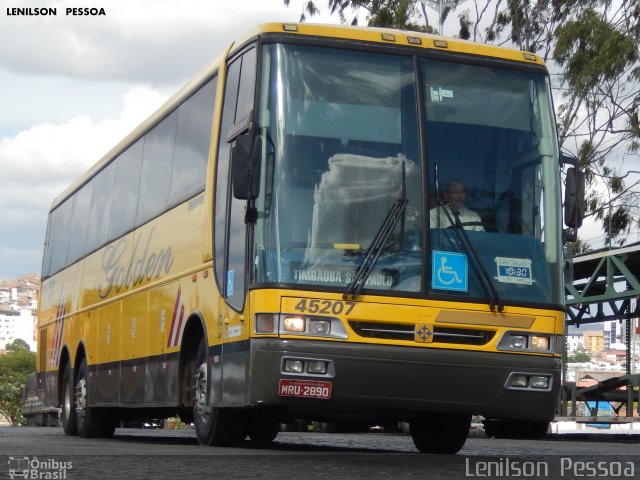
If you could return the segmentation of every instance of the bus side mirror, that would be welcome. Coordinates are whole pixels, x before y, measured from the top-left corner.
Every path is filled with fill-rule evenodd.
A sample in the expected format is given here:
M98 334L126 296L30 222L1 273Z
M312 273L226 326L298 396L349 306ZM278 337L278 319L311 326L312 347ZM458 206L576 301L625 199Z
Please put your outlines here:
M572 167L567 170L565 190L564 209L564 222L567 227L577 230L582 224L585 212L585 177L584 173L575 167Z
M261 137L248 134L244 134L237 137L233 148L231 169L233 193L235 198L243 200L253 200L257 198L259 194L260 184L260 176L261 166L260 157L262 149L262 141Z

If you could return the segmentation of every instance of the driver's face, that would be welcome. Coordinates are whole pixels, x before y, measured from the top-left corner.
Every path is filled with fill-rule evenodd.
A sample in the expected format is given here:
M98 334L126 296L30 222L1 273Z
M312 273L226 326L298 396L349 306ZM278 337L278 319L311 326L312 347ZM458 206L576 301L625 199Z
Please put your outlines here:
M460 209L464 204L466 197L466 193L464 185L460 182L452 182L449 186L444 195L446 199L454 210Z

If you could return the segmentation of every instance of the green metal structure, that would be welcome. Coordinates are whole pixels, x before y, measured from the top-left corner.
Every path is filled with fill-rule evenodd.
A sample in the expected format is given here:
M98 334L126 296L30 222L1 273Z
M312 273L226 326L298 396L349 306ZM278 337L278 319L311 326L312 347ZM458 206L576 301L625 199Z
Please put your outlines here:
M633 319L640 316L640 242L615 249L604 249L583 254L566 260L565 288L567 311L567 327L615 320L626 324L626 375L611 378L589 387L577 388L575 382L565 382L560 399L559 415L563 417L576 417L578 401L595 402L596 413L582 419L591 423L614 423L640 421L640 375L632 373L633 360L632 355ZM622 406L626 407L626 417L597 417L597 404L601 402L617 402L616 415Z

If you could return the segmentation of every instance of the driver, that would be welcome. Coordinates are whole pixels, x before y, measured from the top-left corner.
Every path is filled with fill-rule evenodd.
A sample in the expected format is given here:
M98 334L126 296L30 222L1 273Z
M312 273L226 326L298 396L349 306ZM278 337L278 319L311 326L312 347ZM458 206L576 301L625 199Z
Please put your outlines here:
M430 224L431 228L448 228L452 226L449 216L453 219L457 216L462 224L465 230L478 231L484 231L481 218L477 213L465 207L464 204L466 197L466 190L463 182L458 179L451 179L446 184L443 196L445 200L444 204L430 210ZM443 210L446 209L447 213Z

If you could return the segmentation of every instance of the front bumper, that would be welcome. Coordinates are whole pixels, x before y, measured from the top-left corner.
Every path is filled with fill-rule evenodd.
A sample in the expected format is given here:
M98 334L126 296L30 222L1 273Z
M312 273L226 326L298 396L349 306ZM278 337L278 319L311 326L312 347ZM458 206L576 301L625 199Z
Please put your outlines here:
M249 400L251 405L288 407L301 415L366 414L383 415L401 420L410 418L415 413L429 411L482 415L488 418L504 418L548 421L554 417L560 380L561 363L559 358L508 353L495 353L336 342L309 340L270 339L252 339L250 343L250 371ZM281 378L328 381L332 383L331 399L284 397L279 395L279 382ZM327 360L332 363L333 369L325 376L298 376L281 372L283 357ZM506 388L508 377L514 373L552 376L552 382L549 391L537 391L529 389L515 390Z

